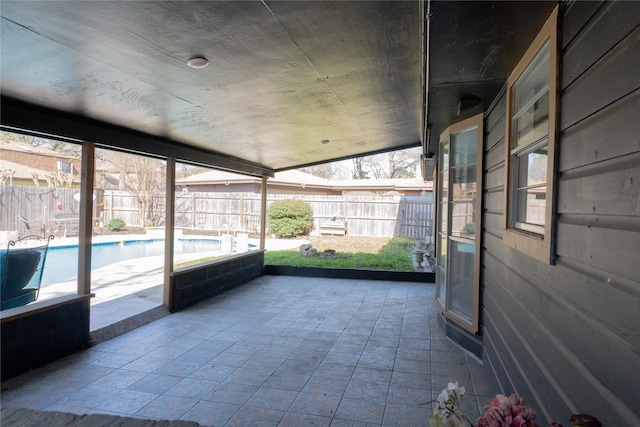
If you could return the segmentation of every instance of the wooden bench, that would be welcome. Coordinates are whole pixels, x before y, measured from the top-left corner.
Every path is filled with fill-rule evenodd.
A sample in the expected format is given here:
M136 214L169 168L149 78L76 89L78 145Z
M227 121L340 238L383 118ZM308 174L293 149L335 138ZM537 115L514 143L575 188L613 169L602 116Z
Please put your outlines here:
M319 232L320 235L324 234L335 235L340 235L344 236L347 232L346 221L344 220L333 219L329 220L320 221Z

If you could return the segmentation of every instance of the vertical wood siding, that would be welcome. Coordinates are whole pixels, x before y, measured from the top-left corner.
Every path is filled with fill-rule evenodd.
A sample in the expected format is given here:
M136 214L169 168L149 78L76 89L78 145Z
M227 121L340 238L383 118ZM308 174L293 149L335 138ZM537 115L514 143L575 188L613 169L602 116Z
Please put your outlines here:
M595 415L607 426L640 426L640 2L573 2L561 14L562 49L561 132L557 196L558 202L556 265L546 265L503 245L502 237L504 181L505 101L502 95L487 114L484 160L485 185L484 189L482 301L484 360L494 371L504 393L519 392L538 412L539 424L553 420L566 424L570 413L585 412Z

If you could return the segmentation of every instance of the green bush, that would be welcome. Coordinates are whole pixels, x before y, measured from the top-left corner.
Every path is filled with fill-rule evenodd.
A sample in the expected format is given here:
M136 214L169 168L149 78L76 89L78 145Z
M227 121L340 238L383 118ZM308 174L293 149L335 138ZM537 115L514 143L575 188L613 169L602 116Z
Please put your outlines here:
M118 231L126 225L123 219L119 218L115 218L110 220L107 226L108 230L113 231Z
M303 200L295 199L285 199L273 202L269 207L267 211L267 218L270 232L278 237L291 237L307 233L311 225L313 213L309 204Z
M416 243L416 240L412 238L404 237L394 237L389 240L388 245L394 246L405 247L414 247Z
M475 232L475 223L466 223L462 231L465 233L474 234Z

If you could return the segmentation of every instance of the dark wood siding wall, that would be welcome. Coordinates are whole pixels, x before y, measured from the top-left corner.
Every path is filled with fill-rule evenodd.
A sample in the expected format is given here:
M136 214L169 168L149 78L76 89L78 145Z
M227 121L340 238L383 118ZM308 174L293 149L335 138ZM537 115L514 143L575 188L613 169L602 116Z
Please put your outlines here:
M556 265L546 265L504 246L502 240L504 205L505 102L504 93L495 101L486 117L483 258L483 310L484 360L494 371L504 393L518 392L537 410L539 423L555 420L565 424L570 413L585 412L598 416L606 426L640 426L640 2L577 2L568 4L561 13L562 59L559 172Z

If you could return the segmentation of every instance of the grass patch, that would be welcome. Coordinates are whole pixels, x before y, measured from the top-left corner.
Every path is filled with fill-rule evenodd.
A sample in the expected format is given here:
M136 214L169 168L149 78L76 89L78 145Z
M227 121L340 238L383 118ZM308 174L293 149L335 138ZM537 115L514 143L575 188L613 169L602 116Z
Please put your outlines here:
M416 240L403 238L393 238L385 245L380 250L377 254L359 252L357 253L338 253L336 258L327 259L317 256L302 257L298 250L274 251L267 251L265 254L265 264L333 268L363 268L383 270L402 271L413 271L413 263L411 257Z

